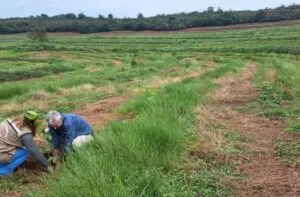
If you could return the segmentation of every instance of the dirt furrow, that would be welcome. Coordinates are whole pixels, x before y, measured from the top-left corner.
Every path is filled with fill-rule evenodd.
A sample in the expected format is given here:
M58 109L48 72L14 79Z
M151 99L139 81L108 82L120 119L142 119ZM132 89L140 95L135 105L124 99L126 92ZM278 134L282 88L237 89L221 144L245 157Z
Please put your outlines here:
M226 132L233 131L252 139L243 143L244 152L236 155L230 154L226 155L225 159L237 164L236 169L243 177L234 183L234 196L300 196L300 170L296 167L289 166L278 157L275 152L275 146L276 140L280 137L285 137L290 135L284 131L286 125L283 121L277 120L270 120L266 118L258 117L252 114L237 112L237 108L242 106L247 103L253 101L258 98L258 93L254 87L252 82L257 70L257 66L254 62L249 62L238 76L227 76L216 81L221 86L215 93L209 96L207 106L201 110L200 116L210 116L203 121L203 117L198 119L208 125L212 123L222 125L221 128L216 129L214 135L210 134L212 132L204 132L215 143L202 140L205 145L200 145L197 149L204 154L215 151L219 151L226 146L226 141L223 136ZM202 125L200 132L206 131ZM199 150L201 148L206 150Z

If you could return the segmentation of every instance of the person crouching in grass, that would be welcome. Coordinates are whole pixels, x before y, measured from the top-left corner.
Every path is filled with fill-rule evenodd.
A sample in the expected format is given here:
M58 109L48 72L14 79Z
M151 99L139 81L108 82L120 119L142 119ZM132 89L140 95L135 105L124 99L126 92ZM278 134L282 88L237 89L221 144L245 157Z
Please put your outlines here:
M37 147L33 139L35 135L36 131L36 127L35 123L39 115L34 111L27 111L24 115L16 118L12 120L7 119L0 123L0 176L4 176L10 174L26 161L30 153L34 156L39 163L43 166L43 168L49 172L53 171L51 166L49 166L47 160Z
M59 156L61 156L63 152L67 152L93 140L93 130L89 123L80 116L79 115L71 114L60 113L56 111L49 111L46 118L48 125L49 131L52 137L52 144L53 146L52 155L55 160L58 160Z

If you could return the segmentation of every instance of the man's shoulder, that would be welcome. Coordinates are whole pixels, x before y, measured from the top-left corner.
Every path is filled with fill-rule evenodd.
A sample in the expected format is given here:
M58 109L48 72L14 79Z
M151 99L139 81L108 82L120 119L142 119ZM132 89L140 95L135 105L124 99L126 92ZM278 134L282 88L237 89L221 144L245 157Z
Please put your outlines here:
M72 122L74 118L74 115L72 114L61 114L63 115L63 119L65 124L70 124L70 122Z
M69 119L81 119L83 118L76 114L69 114L65 113L63 114L62 114L64 118Z
M82 117L76 114L64 114L64 117L68 120L76 120L74 121L79 120L84 120Z
M74 114L65 114L64 117L64 126L67 127L74 124L82 124L83 121L84 123L84 119L78 115Z

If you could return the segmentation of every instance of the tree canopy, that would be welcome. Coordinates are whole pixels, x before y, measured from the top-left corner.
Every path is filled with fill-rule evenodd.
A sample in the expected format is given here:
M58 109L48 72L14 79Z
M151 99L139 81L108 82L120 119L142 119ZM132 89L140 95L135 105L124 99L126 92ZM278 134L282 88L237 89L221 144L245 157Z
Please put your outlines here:
M76 14L70 13L53 16L49 16L45 14L21 18L20 17L16 18L0 19L0 33L4 34L30 32L34 29L40 26L41 22L47 32L73 32L88 33L113 31L130 30L134 31L151 30L161 31L176 30L195 27L226 26L226 25L261 22L271 22L283 20L300 19L300 5L293 4L289 6L283 6L273 9L267 8L255 11L250 11L246 10L242 11L225 11L220 8L208 7L205 11L201 12L180 13L167 15L163 14L152 17L144 17L142 13L139 13L136 18L117 18L110 14L105 17L100 14L96 17L91 17L87 16L83 13Z

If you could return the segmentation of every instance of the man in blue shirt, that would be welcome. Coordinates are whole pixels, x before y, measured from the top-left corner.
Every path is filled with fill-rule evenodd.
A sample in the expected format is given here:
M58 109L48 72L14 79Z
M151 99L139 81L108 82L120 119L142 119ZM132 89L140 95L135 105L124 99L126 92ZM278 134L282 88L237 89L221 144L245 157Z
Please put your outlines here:
M60 113L56 111L50 111L47 115L47 119L49 130L52 136L52 140L53 148L52 153L54 157L58 156L61 150L65 149L68 150L78 147L85 143L89 142L93 139L92 134L93 136L93 130L89 123L81 117L79 115L69 114ZM61 146L64 145L64 147Z

